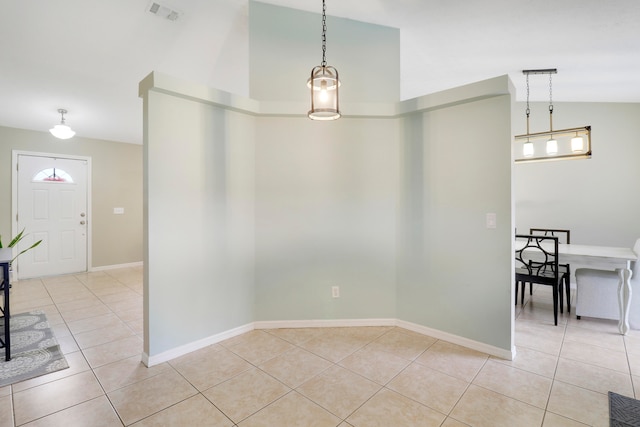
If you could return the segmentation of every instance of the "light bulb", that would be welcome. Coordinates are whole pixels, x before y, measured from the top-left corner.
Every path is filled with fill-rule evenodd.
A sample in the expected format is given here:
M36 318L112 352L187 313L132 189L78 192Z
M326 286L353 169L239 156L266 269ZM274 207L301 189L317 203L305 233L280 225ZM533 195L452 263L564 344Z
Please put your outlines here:
M328 99L327 86L327 81L323 79L320 84L320 90L319 99L324 102L326 102Z
M534 154L534 150L533 143L529 141L527 141L523 146L523 156L526 157L532 157Z
M557 140L553 139L549 139L547 142L546 149L547 154L551 155L555 155L558 151L558 147Z
M577 136L571 139L571 148L573 152L582 152L584 149L584 141L582 137L578 136Z

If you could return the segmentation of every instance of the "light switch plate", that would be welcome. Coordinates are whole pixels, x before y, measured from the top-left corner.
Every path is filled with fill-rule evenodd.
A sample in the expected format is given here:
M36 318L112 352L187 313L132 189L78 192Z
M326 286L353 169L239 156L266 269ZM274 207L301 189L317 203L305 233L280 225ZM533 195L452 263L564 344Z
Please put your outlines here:
M122 207L114 207L113 212L115 214L124 214L124 208Z
M497 221L496 214L494 213L487 213L486 216L486 228L491 229L495 229L497 225Z

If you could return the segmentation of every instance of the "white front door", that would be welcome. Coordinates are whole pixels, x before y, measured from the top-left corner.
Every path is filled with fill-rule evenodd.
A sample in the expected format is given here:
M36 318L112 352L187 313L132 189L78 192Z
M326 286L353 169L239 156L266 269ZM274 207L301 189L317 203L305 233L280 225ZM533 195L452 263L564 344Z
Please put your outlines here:
M35 248L21 255L17 260L17 273L19 279L82 272L87 271L87 224L89 220L87 207L88 169L88 160L20 154L17 157L17 228L18 232L24 229L27 236L19 245L19 251L30 246L33 242L42 239L42 243Z

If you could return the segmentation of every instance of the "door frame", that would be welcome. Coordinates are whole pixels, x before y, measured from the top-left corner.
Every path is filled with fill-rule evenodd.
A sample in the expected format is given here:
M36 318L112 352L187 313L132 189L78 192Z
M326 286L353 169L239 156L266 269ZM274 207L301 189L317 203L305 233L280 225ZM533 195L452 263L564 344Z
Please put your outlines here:
M35 152L19 150L12 150L12 203L11 220L12 236L14 236L19 232L17 219L18 211L18 157L22 155L38 157L57 158L73 160L87 161L86 187L87 191L87 217L90 222L87 228L86 253L86 260L87 272L92 270L92 230L93 226L92 205L92 157L55 153ZM19 269L18 274L17 279L19 279Z

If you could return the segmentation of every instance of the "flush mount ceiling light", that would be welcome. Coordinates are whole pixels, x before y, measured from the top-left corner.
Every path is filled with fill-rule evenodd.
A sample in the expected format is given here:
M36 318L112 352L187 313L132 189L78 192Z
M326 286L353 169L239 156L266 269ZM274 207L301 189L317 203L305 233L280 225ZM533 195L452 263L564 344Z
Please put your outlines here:
M326 64L326 9L325 0L323 0L322 19L322 60L321 65L316 66L312 69L310 78L306 82L311 91L311 108L308 113L308 117L313 120L334 120L340 118L341 114L339 110L338 91L340 84L337 70L333 67Z
M553 130L552 75L557 73L557 69L540 69L538 70L522 70L526 77L526 89L527 93L526 108L526 134L516 135L515 140L516 145L514 161L517 163L573 159L582 159L591 158L591 126ZM549 119L550 125L548 131L531 133L529 126L530 109L529 104L529 74L549 74Z
M61 123L57 125L50 129L50 133L57 138L62 139L68 139L74 136L75 132L71 128L65 124L64 114L68 111L64 109L58 109L58 111L61 115Z

